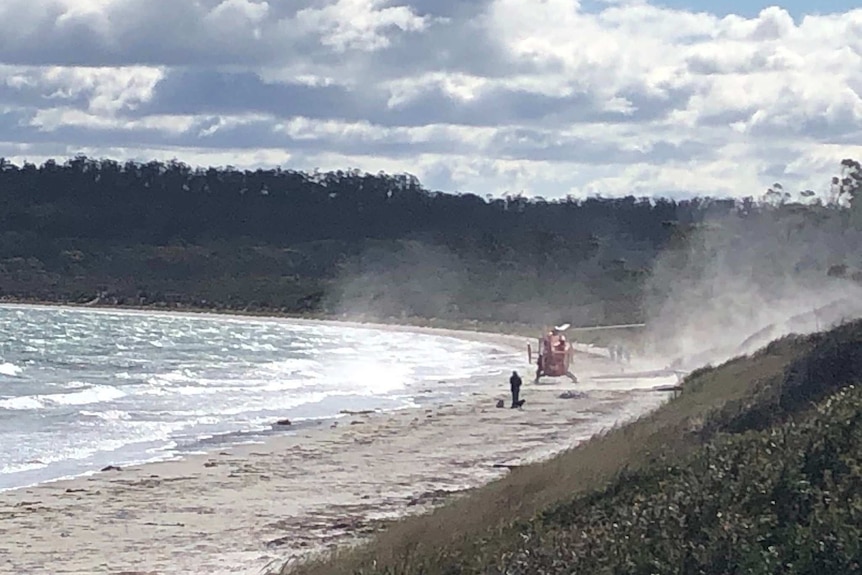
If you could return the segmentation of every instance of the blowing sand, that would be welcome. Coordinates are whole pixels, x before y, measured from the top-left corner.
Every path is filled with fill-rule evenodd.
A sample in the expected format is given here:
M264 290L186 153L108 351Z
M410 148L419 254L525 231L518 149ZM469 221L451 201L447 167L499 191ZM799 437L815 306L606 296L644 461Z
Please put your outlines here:
M512 366L524 376L522 396L527 402L522 410L508 408L509 396L507 379L483 378L481 391L456 402L395 412L346 415L337 421L295 430L260 444L240 446L177 460L99 472L94 475L0 493L0 572L18 574L67 573L84 574L260 574L288 559L334 544L354 541L373 531L377 520L423 511L447 494L480 485L508 473L507 467L550 456L605 429L655 408L668 397L652 388L676 382L674 377L609 377L621 368L596 354L582 353L577 356L578 385L563 379L534 386L528 365ZM447 333L523 350L527 339L466 332ZM507 408L496 408L497 399L505 399ZM444 330L415 330L447 335Z

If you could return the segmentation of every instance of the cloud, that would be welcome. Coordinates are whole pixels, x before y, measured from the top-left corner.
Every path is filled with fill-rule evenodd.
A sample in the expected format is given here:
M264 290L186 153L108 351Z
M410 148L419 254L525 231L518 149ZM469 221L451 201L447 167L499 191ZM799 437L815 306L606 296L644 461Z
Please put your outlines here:
M770 7L751 17L666 8L638 0L584 4L569 0L459 0L306 0L288 3L257 0L200 0L178 3L161 0L7 0L0 4L0 154L17 161L83 153L121 159L177 158L195 164L365 170L414 173L430 188L496 194L520 191L549 198L592 193L612 194L759 195L777 179L789 188L826 190L841 158L862 155L862 9L795 19L782 8Z

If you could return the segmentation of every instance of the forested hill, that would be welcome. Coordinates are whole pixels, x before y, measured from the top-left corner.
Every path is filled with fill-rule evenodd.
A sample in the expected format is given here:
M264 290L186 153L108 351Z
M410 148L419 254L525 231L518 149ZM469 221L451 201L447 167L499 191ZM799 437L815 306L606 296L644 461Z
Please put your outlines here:
M44 237L74 237L107 241L134 241L151 244L245 238L268 243L289 243L328 239L354 241L371 238L390 239L419 236L473 238L518 237L519 242L540 229L546 242L555 239L580 241L622 230L633 239L660 245L670 237L666 223L674 221L690 222L700 220L707 212L724 213L734 208L734 201L692 200L677 203L666 199L653 203L631 197L617 200L592 199L551 202L513 197L491 200L471 194L452 194L425 190L414 176L361 173L357 171L308 173L280 169L249 171L226 168L195 169L178 162L122 163L80 157L61 163L15 165L0 159L0 183L4 202L3 225L5 231L37 231Z
M850 275L858 265L856 206L801 194L755 190L744 200L705 198L683 200L634 198L542 200L519 197L493 198L429 191L413 176L346 172L308 173L282 169L247 171L231 168L194 169L179 162L126 163L78 157L69 160L19 165L0 160L0 297L87 301L99 293L106 300L122 303L208 306L306 312L363 312L379 315L415 315L502 320L543 319L561 313L579 322L631 321L643 318L646 301L661 285L655 269L703 265L705 253L768 239L766 250L800 244L791 261L782 255L779 263L798 273ZM853 198L861 183L859 164L846 159L833 186L842 201Z

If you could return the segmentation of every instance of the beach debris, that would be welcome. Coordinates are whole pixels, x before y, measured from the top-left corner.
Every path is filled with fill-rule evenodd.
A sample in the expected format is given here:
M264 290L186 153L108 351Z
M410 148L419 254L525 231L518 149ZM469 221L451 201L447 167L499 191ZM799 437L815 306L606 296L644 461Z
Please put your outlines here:
M419 495L409 498L407 506L414 506L428 504L428 503L435 504L440 503L448 497L456 494L464 490L456 490L437 489L425 492Z
M496 464L492 464L493 469L494 468L505 468L510 470L513 469L518 468L523 466L519 464L516 464L494 463Z
M76 493L85 492L86 490L87 489L79 488L68 488L64 491L67 493Z
M268 548L274 548L289 544L294 537L288 535L288 536L279 537L275 539L269 541L264 544ZM306 542L299 542L298 545L303 547L302 543Z
M288 426L292 425L292 422L288 419L285 419L287 418L276 421L275 425L282 426Z
M585 398L586 396L585 392L567 390L562 393L558 396L561 399L578 399Z
M259 571L258 575L278 575L288 570L291 565L295 564L296 557L290 557L286 558L277 558L273 559ZM286 543L289 537L284 537L278 540L274 540L266 544L267 547L274 547ZM301 547L306 547L308 543L302 542L297 545ZM278 542L277 544L269 545L274 542ZM284 542L279 540L284 538Z
M681 385L664 385L651 388L652 391L661 392L679 392L683 389Z
M339 414L352 415L366 415L373 414L376 412L373 410L361 410L357 411L349 410L344 409L346 410L340 410Z
M121 467L112 465L109 465L101 469L102 472L111 471L122 471Z
M185 527L185 523L180 522L166 523L160 523L149 521L143 523L143 525L150 526L173 527Z
M351 531L360 529L365 526L365 522L360 518L348 518L334 522L331 527L332 529L347 530Z
M204 463L204 467L205 467L209 468L217 466L219 463L215 461L208 461Z
M371 520L358 516L343 516L337 517L322 518L322 520L300 524L295 524L285 521L280 521L270 524L269 527L287 530L295 533L290 533L265 542L265 547L272 549L286 546L294 548L306 548L330 543L335 539L346 534L361 535L367 535L378 531L382 525L381 521Z

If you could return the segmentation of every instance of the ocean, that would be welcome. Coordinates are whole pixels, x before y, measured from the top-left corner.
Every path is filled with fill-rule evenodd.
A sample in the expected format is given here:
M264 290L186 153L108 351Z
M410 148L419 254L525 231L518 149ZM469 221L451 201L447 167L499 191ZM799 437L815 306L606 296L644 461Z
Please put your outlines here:
M260 441L271 435L341 416L343 411L402 409L469 395L490 378L498 377L505 392L509 371L524 362L523 354L493 348L486 343L435 335L279 319L34 306L0 305L0 491L96 472L106 465L125 465L172 458L234 444ZM287 418L294 424L286 430L273 429L274 421Z

